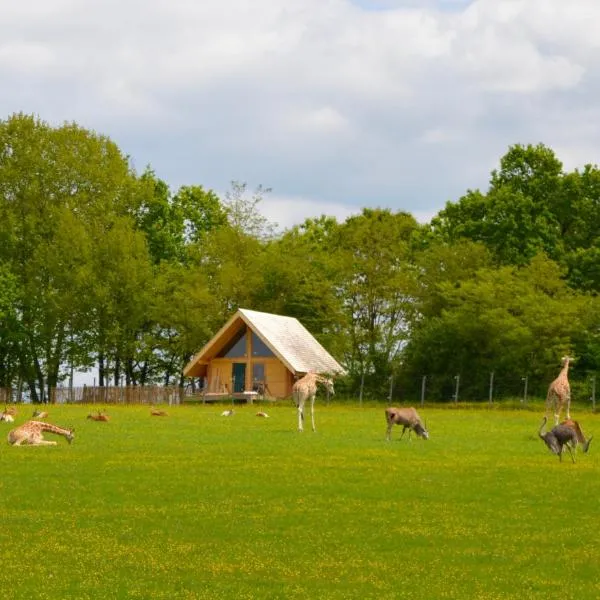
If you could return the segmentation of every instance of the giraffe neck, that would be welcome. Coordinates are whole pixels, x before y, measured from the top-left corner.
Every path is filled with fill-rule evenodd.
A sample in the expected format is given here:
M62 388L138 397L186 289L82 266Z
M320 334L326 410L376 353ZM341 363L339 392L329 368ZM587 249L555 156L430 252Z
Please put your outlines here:
M42 432L48 432L63 436L70 442L71 442L74 436L73 431L68 429L57 426L52 424L39 421L33 421L39 428Z

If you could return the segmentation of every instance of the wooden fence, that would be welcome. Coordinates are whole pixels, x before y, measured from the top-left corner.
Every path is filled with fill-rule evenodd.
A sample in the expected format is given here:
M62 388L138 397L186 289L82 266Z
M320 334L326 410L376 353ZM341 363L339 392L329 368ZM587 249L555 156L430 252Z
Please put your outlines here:
M160 386L127 386L121 387L103 386L84 386L82 387L59 387L51 389L49 403L54 404L143 404L151 405L156 404L180 404L190 392L182 388L175 386L164 387ZM16 402L30 402L26 392L19 394L15 388L0 388L0 406Z

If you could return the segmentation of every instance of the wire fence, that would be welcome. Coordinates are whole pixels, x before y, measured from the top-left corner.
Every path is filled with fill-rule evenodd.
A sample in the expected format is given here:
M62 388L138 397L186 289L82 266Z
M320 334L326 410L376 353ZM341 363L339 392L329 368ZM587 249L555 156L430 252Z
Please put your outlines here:
M409 380L391 377L377 391L366 383L364 377L357 383L343 377L335 381L336 393L332 398L323 389L319 393L320 400L363 404L367 402L376 402L390 405L399 403L416 405L433 404L485 403L494 404L508 401L524 406L546 400L548 385L526 375L519 377L498 377L493 371L484 376L474 373L460 374L450 377L425 375ZM237 393L230 391L236 389L234 381L222 394L207 393L207 387L189 386L183 388L176 386L104 386L60 387L52 388L47 402L53 404L162 404L175 405L184 403L221 402L252 402L256 400L286 400L272 396L264 382L258 388ZM597 377L589 374L586 378L570 380L572 402L596 409ZM0 388L0 404L29 403L30 397L26 390L15 388Z

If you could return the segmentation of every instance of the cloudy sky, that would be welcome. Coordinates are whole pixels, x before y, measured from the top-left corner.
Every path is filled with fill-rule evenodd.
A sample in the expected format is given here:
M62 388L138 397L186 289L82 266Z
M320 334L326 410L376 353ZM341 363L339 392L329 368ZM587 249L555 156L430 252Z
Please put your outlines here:
M424 222L469 188L486 188L490 172L511 144L543 142L553 148L568 170L599 161L600 3L596 0L16 0L0 0L0 119L17 112L33 113L53 125L68 120L111 137L140 171L148 165L175 190L184 184L199 184L223 193L232 179L273 188L262 204L265 214L283 228L324 213L342 219L368 205L407 211Z

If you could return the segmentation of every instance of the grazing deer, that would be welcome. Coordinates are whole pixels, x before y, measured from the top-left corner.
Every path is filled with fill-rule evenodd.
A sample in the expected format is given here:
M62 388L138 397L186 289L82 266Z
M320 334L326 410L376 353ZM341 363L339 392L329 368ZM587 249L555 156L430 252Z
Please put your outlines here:
M155 409L151 409L151 413L150 411L151 416L155 416L164 417L168 416L168 413L166 411Z
M400 408L390 407L385 410L386 423L387 423L386 439L390 442L392 428L394 424L404 426L400 438L401 440L407 428L409 431L409 441L412 430L419 437L425 439L429 439L429 433L421 420L417 412L413 407L407 408Z
M258 417L265 418L269 418L269 415L265 412L259 411L261 412L257 412L256 415Z
M99 410L97 414L88 414L87 419L89 419L95 421L104 422L108 422L110 419L110 417L100 411Z
M65 437L70 444L74 438L74 430L64 428L51 424L38 421L29 421L10 431L7 439L9 444L14 446L29 445L35 446L46 445L57 445L56 441L48 441L43 438L43 432L53 433Z
M549 432L544 432L548 417L544 416L538 435L543 440L546 445L553 453L558 455L561 462L564 449L566 447L570 454L573 464L575 461L572 449L576 448L578 441L576 431L572 428L562 424L554 426Z
M227 409L229 410L224 410L221 414L221 416L229 417L234 415L235 413L236 412L232 409Z
M334 387L333 380L313 372L310 372L294 383L292 390L293 396L298 412L298 431L303 432L304 414L304 407L307 400L310 400L311 406L311 412L312 430L316 432L314 414L314 403L319 383L323 385L330 394L334 394Z
M580 426L578 422L571 419L567 419L561 423L561 424L574 430L576 434L578 443L580 444L584 453L587 453L589 449L589 446L593 438L593 435L586 439Z
M33 411L32 417L38 419L43 419L48 417L48 412L39 410L40 409L37 409Z

